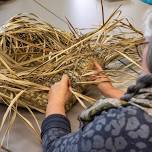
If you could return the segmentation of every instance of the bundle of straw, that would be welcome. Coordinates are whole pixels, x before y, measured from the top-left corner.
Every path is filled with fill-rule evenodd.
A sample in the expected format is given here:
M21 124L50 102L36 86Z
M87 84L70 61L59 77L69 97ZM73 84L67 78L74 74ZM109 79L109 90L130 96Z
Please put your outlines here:
M60 79L63 73L67 73L72 81L72 92L78 101L85 107L82 101L82 99L93 103L95 100L80 94L88 84L96 83L88 80L88 77L94 73L92 66L92 61L95 60L101 64L106 73L110 76L113 81L115 77L120 78L121 74L127 69L132 69L141 68L139 64L140 59L138 50L137 49L139 45L143 44L143 34L132 26L133 25L125 18L121 18L121 10L116 10L102 26L95 30L86 34L82 34L76 30L71 26L72 32L68 32L62 31L43 21L33 14L20 14L10 19L8 23L1 28L0 37L0 95L4 102L9 105L19 92L23 91L20 97L18 97L17 103L25 107L30 107L44 113L47 102L47 95L49 88L49 86ZM70 109L72 103L67 104L67 110ZM114 65L119 62L119 67Z

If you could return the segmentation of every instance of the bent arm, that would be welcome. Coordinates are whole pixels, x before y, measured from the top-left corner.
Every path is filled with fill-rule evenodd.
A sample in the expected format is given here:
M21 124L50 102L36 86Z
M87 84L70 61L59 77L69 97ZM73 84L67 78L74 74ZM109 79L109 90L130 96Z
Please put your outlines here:
M45 119L42 124L41 131L42 129L41 133L41 137L42 141L43 152L53 152L53 151L55 148L56 142L62 137L70 133L71 133L71 128L69 120L63 115L59 114L53 114L51 115L46 118Z

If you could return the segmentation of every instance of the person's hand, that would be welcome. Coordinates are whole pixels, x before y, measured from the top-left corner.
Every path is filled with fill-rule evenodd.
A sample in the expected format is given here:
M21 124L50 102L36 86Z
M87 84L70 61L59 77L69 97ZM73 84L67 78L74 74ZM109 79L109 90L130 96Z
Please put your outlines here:
M104 72L101 66L95 61L94 63L96 72L95 75L92 76L92 80L93 80L98 83L96 83L96 84L99 89L104 96L112 98L120 98L124 93L120 90L116 88L112 85L112 83L108 77Z
M58 82L51 86L51 88L48 95L48 104L47 108L46 115L47 116L51 114L61 114L65 115L65 111L64 107L66 103L70 98L71 97L70 86L70 81L68 76L67 75L63 75L61 81Z
M51 88L49 92L48 99L48 103L53 102L57 102L61 104L61 105L65 105L65 104L69 99L71 95L70 88L69 90L70 86L70 81L68 76L67 75L63 75L61 81L58 82L51 86Z
M95 75L92 76L92 80L94 80L96 82L97 86L104 95L106 93L103 93L109 91L114 88L110 80L106 75L103 70L101 66L95 61L94 64L96 72Z

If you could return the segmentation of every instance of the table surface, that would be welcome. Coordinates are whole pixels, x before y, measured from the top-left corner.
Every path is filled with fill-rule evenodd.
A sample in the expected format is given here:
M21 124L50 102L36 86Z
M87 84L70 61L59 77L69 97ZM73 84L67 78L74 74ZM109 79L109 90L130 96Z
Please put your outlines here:
M65 15L70 21L74 27L83 28L87 28L94 27L100 24L102 20L100 0L38 0L46 6L51 10L64 19L65 19ZM0 5L0 25L2 25L11 17L19 13L27 12L26 13L31 12L37 14L41 18L51 24L64 30L69 30L66 24L42 8L38 5L32 0L11 0L13 1ZM41 145L35 139L35 137L31 130L18 118L17 118L13 127L8 137L8 139L5 143L9 145L8 148L15 152L25 152L29 151L36 152L42 152ZM123 16L128 17L135 26L142 30L144 25L143 26L144 16L145 12L150 8L150 5L143 3L139 0L124 0L120 1L114 0L105 0L104 3L105 15L106 19L112 12L115 9L121 4L123 4L121 8L123 12ZM79 104L76 104L72 110L68 114L69 119L71 120L72 128L73 130L77 130L79 124L77 120L78 115L82 109ZM32 122L34 121L29 113L25 109L20 109L20 112L28 119ZM0 105L0 117L1 119L6 109L5 105ZM34 113L38 119L40 124L45 116L39 113ZM0 134L0 139L2 139L2 134Z

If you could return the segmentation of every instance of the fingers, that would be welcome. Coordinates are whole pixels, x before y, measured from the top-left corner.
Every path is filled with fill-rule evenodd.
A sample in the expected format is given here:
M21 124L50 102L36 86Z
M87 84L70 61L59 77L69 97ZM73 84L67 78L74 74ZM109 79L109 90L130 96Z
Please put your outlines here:
M63 74L61 81L69 81L69 78L67 74Z
M107 81L105 82L109 81L110 83L110 79L105 75L101 75L97 76L99 75L95 75L89 78L91 79L89 80L94 81L99 81L103 82L102 81L104 82Z
M51 88L57 85L63 85L70 86L71 83L69 79L68 75L64 74L61 79L61 80L55 83L51 86Z
M69 86L70 81L68 75L66 74L65 73L62 77L61 82L64 84L68 84Z
M63 87L68 88L71 86L71 83L69 78L67 74L64 74L62 77L61 81L58 82L63 86Z
M98 63L95 61L94 60L94 64L98 72L102 71L103 70L101 66L98 64L100 63Z

